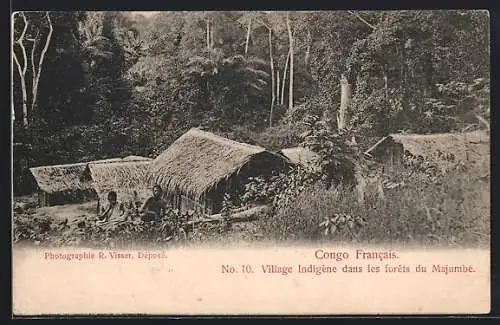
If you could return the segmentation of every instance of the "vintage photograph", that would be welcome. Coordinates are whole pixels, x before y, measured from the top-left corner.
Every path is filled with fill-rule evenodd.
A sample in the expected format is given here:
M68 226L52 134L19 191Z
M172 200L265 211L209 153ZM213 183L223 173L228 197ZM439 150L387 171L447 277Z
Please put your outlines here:
M18 247L76 248L199 247L212 244L239 247L260 243L320 243L490 249L490 16L486 10L455 10L347 11L168 11L149 12L79 11L16 12L12 14L12 94L13 246Z

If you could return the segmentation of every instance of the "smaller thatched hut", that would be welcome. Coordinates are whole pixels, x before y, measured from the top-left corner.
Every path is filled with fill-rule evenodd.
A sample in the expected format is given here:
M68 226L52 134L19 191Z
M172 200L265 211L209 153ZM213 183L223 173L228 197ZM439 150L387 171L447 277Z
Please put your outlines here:
M315 170L318 169L317 162L319 157L316 153L309 149L304 147L294 147L290 148L286 148L279 151L278 153L284 156L290 160L293 164L300 165L307 168Z
M77 163L75 164L56 165L50 166L33 167L28 170L30 170L36 182L37 186L38 202L40 206L49 206L67 203L80 202L96 198L96 193L92 185L91 179L84 174L88 163Z
M87 170L92 180L92 184L100 201L106 200L108 192L112 190L117 192L119 200L130 200L134 198L141 200L150 195L151 190L147 182L147 172L151 158L136 156L129 156L122 159L121 158L89 162L87 165Z
M193 128L179 138L150 164L150 184L158 184L163 188L167 199L175 207L183 211L194 209L210 214L221 212L224 194L234 194L238 192L242 185L249 177L264 176L284 170L290 166L288 159L281 155L269 151L261 147L238 142L207 132Z
M73 203L78 203L97 199L107 195L108 191L113 190L122 195L125 199L131 196L136 189L139 198L145 196L146 187L142 185L146 183L146 175L147 163L153 159L137 156L129 156L124 158L114 158L71 164L34 167L29 169L33 176L37 186L38 201L40 206L49 206Z
M489 135L485 132L480 130L475 132L461 133L421 134L392 134L381 139L369 149L365 153L366 156L384 163L395 164L401 163L404 152L417 157L428 158L452 161L466 161L473 162L489 156L490 146Z

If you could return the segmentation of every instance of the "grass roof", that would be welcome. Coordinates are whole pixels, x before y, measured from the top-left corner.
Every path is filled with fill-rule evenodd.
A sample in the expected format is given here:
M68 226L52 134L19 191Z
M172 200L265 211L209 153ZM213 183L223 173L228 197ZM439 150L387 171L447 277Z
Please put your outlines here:
M86 190L91 190L92 188L91 180L85 177L84 174L87 164L85 163L77 163L75 164L71 164L47 166L33 167L29 169L34 177L40 190L50 194L58 192Z
M124 158L115 158L70 164L57 165L33 167L29 169L33 175L38 186L43 191L50 194L58 192L79 191L92 191L96 190L98 193L106 186L102 185L105 181L104 174L97 172L93 175L89 169L91 164L95 170L105 166L109 168L122 164L127 164L130 168L134 164L138 164L151 161L150 158L135 156L129 156ZM109 176L106 183L110 183L117 182L118 178L118 174L114 174L113 176ZM99 178L97 183L93 178L94 176Z
M468 166L486 172L489 170L490 160L490 137L488 133L481 130L472 132L462 133L419 134L392 134L379 140L379 141L364 153L368 156L372 156L376 155L379 148L393 141L402 145L404 150L416 156L421 156L424 158L436 160L443 163L450 162L463 162ZM451 155L453 159L449 160Z
M299 164L311 168L315 168L316 162L318 155L310 149L303 147L295 147L291 148L286 148L279 151L294 164Z
M179 190L197 199L204 193L225 179L238 172L244 166L253 159L275 159L286 160L283 156L272 153L261 147L238 142L218 136L212 133L193 128L180 137L151 163L150 173L150 182L160 185L166 193L173 193Z
M452 154L456 159L461 161L477 159L489 153L490 142L489 137L485 132L479 131L465 133L453 133L431 134L426 135L418 134L391 134L390 136L396 141L402 144L405 150L415 155L419 155L425 157L433 155L438 152Z
M136 192L139 198L143 198L150 194L151 190L147 182L147 177L149 165L152 159L138 156L130 156L122 159L92 162L88 163L88 167L92 180L92 184L100 198L106 197L108 192L112 190L117 192L119 200L126 200L132 198L134 192Z

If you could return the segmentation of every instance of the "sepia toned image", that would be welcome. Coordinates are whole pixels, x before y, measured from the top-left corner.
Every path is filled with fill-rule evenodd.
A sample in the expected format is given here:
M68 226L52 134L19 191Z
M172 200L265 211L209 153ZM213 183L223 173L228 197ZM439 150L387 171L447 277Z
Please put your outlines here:
M13 12L12 17L12 162L13 314L22 315L152 314L275 314L279 315L489 313L490 301L490 16L486 10L343 11L83 11Z

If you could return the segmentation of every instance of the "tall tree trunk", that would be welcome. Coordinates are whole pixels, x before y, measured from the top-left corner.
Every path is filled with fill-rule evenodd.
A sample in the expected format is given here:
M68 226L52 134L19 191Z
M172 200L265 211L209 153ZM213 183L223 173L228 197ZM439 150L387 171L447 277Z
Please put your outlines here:
M290 55L290 50L287 54L287 59L286 57L285 65L283 73L282 87L281 91L281 95L280 104L283 105L284 103L284 95L285 91L286 77Z
M307 44L304 61L306 68L309 69L309 65L310 55L311 46L312 38L310 30L308 30L307 33Z
M388 75L387 71L384 71L384 84L385 96L385 100L387 104L388 98Z
M275 84L274 69L274 65L272 51L272 30L270 27L268 36L269 46L270 63L271 79L271 91L272 97L271 101L270 112L269 125L272 126L273 111L275 100L275 94L274 90Z
M210 52L210 23L208 18L207 17L206 24L206 37L207 51Z
M38 87L43 64L44 58L49 46L51 39L53 31L53 26L50 17L49 13L47 11L46 16L49 27L49 32L43 49L42 50L39 61L38 65L38 69L37 72L33 71L35 75L35 80L34 84L32 88L32 106L31 104L32 113L35 109L37 104L37 99ZM36 43L34 43L33 46L34 48ZM33 67L34 69L34 64Z
M246 39L245 46L245 56L247 56L248 52L249 43L250 39L252 24L252 18L250 18L249 21L247 29Z
M280 93L280 72L278 68L276 71L276 102L279 103Z
M390 110L389 107L389 103L388 84L388 66L385 66L384 73L384 77L383 75L384 81L384 104L383 111L384 109L384 114L388 114ZM388 129L391 129L392 127L392 123L391 119L388 119L387 121L387 125ZM384 132L385 134L385 129Z
M425 56L424 71L425 81L425 85L423 93L423 97L425 98L429 97L432 93L432 86L433 82L432 81L433 71L432 62L432 58L430 54L426 54ZM420 113L422 113L423 109L423 105L419 105L420 109Z
M214 26L213 21L210 27L210 47L212 51L214 48Z
M340 83L341 83L341 102L339 112L337 116L337 126L339 131L345 130L348 120L348 110L351 104L352 88L346 77L342 75Z
M404 114L406 118L407 114L409 108L407 94L407 74L406 61L406 57L404 49L402 51L401 73L401 83L400 87L402 95L402 109L405 113Z
M38 32L33 41L33 45L32 45L30 58L31 62L32 76L32 85L36 84L35 83L36 77L35 55L37 40L39 35Z
M20 14L23 18L24 24L23 30L19 38L16 42L21 48L21 52L23 56L23 63L22 67L16 54L13 46L12 51L13 57L17 67L20 79L22 95L22 116L23 126L28 129L28 103L26 83L26 77L25 79L28 63L27 55L26 50L23 43L26 32L27 32L28 24L25 14L21 12Z
M27 106L28 108L27 99L27 94L25 76L22 72L19 62L17 58L14 53L14 59L16 63L18 70L20 78L21 87L22 95L22 117L23 125L26 129L28 126L28 118Z
M289 110L293 108L293 86L294 60L294 42L291 28L290 23L289 15L288 14L286 18L286 22L288 33L289 38L290 54L290 66L289 87L289 99L288 108Z

